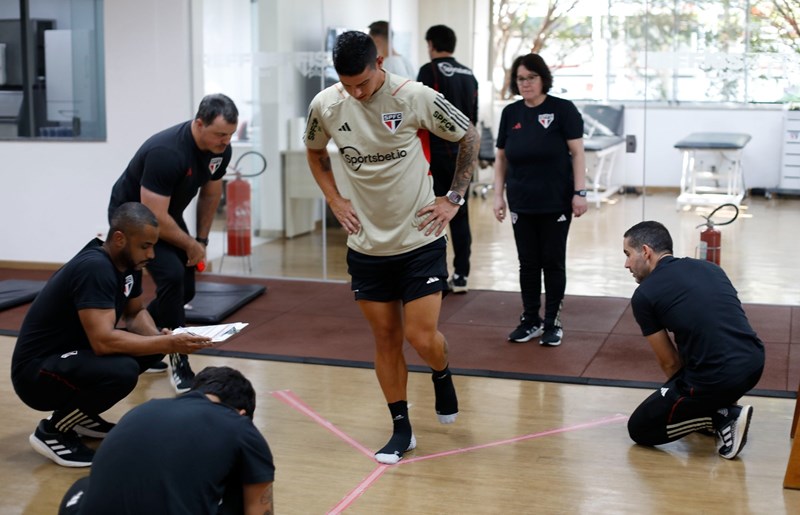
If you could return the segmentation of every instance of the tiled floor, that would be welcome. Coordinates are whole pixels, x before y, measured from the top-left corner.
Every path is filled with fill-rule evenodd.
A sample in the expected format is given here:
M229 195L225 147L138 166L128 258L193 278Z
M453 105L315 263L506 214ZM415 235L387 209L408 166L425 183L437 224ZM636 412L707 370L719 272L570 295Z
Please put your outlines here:
M622 235L627 228L644 219L659 220L671 230L677 256L694 255L702 224L709 209L676 210L675 193L656 193L645 195L616 195L598 209L591 205L588 213L572 222L568 252L568 294L629 297L637 285L623 265ZM797 268L800 198L746 198L738 218L733 224L719 228L722 233L722 265L738 290L742 302L800 305L800 283L793 272ZM345 235L339 228L327 230L327 253L323 262L322 231L287 239L277 239L253 247L252 275L262 277L287 277L317 279L348 280L345 261ZM498 223L492 215L492 191L486 199L474 195L470 200L470 216L473 234L472 265L469 281L470 288L518 292L518 263L510 222ZM233 275L248 274L244 258L227 256L222 272ZM223 247L222 232L214 232L209 254L220 256ZM212 260L213 270L219 270L219 258Z

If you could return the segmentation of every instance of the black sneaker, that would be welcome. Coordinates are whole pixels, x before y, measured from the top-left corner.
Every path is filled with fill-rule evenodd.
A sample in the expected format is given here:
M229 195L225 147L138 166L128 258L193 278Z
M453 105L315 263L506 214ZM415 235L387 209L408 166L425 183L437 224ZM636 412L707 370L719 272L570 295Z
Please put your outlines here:
M107 421L98 416L87 416L84 420L75 425L73 429L79 435L88 437L101 439L106 437L109 432L115 427L115 424Z
M549 346L556 346L560 345L563 337L563 332L562 328L557 326L553 326L553 327L545 329L540 339L540 345Z
M510 333L508 337L508 341L523 343L542 335L544 331L543 325L541 321L534 321L530 320L523 315L520 318L520 323L515 330Z
M454 273L452 279L448 283L452 292L455 293L468 293L468 277L459 275Z
M172 369L170 377L171 377L171 381L177 393L184 393L190 390L192 385L193 381L195 375L190 366L187 355L181 354L170 354L170 364Z
M62 466L69 467L86 467L91 466L94 455L94 451L82 443L77 433L71 430L65 433L46 431L46 420L42 420L29 438L29 442L37 452Z
M749 425L753 409L751 405L740 406L736 405L719 411L724 417L722 424L717 431L718 442L720 446L718 451L720 456L726 459L734 459L741 451L746 443Z
M149 368L145 370L145 373L160 373L165 372L168 368L168 364L163 361L158 361L150 366Z

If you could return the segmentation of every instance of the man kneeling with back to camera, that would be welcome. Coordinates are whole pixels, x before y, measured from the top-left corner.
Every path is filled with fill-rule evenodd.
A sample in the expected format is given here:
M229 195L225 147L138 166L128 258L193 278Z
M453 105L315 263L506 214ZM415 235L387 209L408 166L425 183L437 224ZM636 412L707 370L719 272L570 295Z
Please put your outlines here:
M90 475L75 482L65 495L60 506L60 515L122 515L273 514L274 465L270 448L252 420L256 404L255 392L251 382L237 370L224 366L205 368L196 375L190 391L175 398L154 399L134 408L123 417L98 450Z

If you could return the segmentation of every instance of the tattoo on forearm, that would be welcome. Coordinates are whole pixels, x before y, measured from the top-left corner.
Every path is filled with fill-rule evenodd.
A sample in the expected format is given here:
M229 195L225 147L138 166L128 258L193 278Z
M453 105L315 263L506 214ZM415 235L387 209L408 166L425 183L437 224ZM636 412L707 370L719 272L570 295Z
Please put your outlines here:
M326 157L321 157L319 158L319 162L324 172L331 172L332 170L330 157L328 156L324 156Z
M479 135L472 125L463 138L459 143L459 150L457 158L455 171L451 189L459 192L464 193L471 182L479 146Z
M272 483L267 486L262 494L261 499L261 503L268 506L266 510L264 511L264 515L274 515L273 494L273 487Z

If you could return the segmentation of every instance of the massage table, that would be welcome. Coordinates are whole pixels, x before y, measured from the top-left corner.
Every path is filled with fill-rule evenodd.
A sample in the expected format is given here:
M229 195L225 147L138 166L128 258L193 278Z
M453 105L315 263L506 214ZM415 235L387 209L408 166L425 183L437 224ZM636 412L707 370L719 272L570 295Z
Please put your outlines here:
M683 158L679 197L677 201L677 208L684 206L716 206L727 203L739 205L744 198L745 190L741 161L743 150L752 137L748 134L720 132L699 132L690 134L673 145L683 153Z

